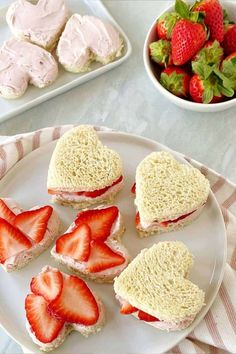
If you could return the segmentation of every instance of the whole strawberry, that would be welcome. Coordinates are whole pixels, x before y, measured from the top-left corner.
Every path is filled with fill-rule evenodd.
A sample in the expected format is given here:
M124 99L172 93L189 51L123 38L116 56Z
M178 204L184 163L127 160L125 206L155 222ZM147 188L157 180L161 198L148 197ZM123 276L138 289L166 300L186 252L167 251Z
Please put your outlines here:
M194 67L195 63L201 63L206 64L212 67L214 66L219 67L223 58L224 54L223 48L221 47L220 43L216 40L214 41L207 41L202 49L196 54L192 60L192 67L194 72Z
M236 52L236 24L229 24L225 26L225 34L223 43L223 47L225 51L225 54L228 55L234 52Z
M226 77L230 80L231 86L235 91L236 89L236 51L227 57L226 57L222 63L221 68L221 70Z
M172 12L170 13L166 13L164 14L158 19L157 24L157 34L159 39L170 39L171 37L173 28L176 23L180 18L178 14L176 12Z
M158 64L162 66L172 65L171 45L170 41L161 39L163 40L159 40L150 44L149 47L151 59Z
M224 38L224 17L223 10L218 0L200 0L193 6L192 11L203 12L204 12L205 15L204 22L208 27L210 31L210 38L213 40L217 40L220 42L222 42Z
M162 71L160 78L160 82L162 86L175 95L179 97L184 97L188 96L189 92L189 85L190 77L188 73L183 69L178 67L170 66Z
M203 46L207 38L206 32L204 27L202 24L193 22L187 19L182 19L178 21L173 30L171 42L172 46L172 57L174 65L183 65L189 61Z

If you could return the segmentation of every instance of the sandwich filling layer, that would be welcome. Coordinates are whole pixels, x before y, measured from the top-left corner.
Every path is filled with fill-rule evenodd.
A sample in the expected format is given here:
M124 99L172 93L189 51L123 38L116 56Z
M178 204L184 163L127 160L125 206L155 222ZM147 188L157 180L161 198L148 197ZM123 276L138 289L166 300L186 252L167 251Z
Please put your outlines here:
M101 189L90 191L67 192L52 189L48 189L48 193L52 195L55 195L57 198L69 201L77 201L75 202L85 201L97 198L102 196L107 197L111 194L116 193L120 190L121 190L123 183L123 176L121 175L120 177L109 186L105 187Z

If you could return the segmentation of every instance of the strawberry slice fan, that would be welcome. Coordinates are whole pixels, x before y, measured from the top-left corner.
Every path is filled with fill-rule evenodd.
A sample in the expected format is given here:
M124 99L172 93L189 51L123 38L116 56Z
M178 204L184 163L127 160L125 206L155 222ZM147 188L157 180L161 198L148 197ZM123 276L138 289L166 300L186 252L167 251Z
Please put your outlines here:
M59 223L58 221L52 231L49 225L49 220L56 217L51 206L35 207L33 210L23 211L11 199L7 198L8 199L0 199L0 262L6 271L11 271L20 268L25 265L35 256L36 256L44 250L42 246L47 247L52 241L58 231ZM32 256L28 253L32 251Z

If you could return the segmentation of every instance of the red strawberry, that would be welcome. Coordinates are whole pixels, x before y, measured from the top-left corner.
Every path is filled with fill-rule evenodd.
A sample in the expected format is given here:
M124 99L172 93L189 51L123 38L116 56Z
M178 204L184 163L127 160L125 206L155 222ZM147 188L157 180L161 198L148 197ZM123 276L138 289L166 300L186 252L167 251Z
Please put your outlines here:
M189 85L190 77L189 75L184 69L172 66L170 66L162 71L160 78L160 82L162 86L175 95L179 97L185 97L188 95L189 91Z
M45 234L47 228L47 224L49 219L51 216L53 209L51 206L46 206L33 210L26 211L22 213L17 215L14 222L14 226L18 227L22 232L31 238L34 242L39 243L43 238Z
M222 42L224 38L224 17L223 10L218 0L202 0L198 2L193 6L192 11L203 12L204 12L205 16L204 19L204 23L209 27L210 31L210 38L214 40L216 39L220 42Z
M166 13L164 14L158 19L157 24L157 34L159 39L170 39L171 37L173 28L178 20L180 19L179 15L175 12L170 12L172 13Z
M52 316L48 311L47 307L48 305L46 300L41 296L33 294L29 294L26 298L25 303L26 316L29 323L36 337L40 342L45 343L49 343L56 339L60 332L65 322Z
M183 65L189 61L203 46L205 42L207 37L206 32L202 24L193 22L187 19L182 19L178 21L173 30L171 42L172 46L172 57L174 65Z
M159 40L150 44L149 47L151 59L158 64L162 66L172 65L171 46L171 45L170 41L164 39L160 39L162 40Z
M199 75L196 74L191 78L190 83L190 94L193 100L194 101L200 103L215 103L220 102L223 98L223 96L220 91L218 87L218 82L217 77L213 76L208 79L204 80L205 79L201 79Z
M136 183L134 183L131 189L131 192L134 194L136 194Z
M220 44L217 40L213 41L207 41L204 46L192 59L192 64L196 62L206 64L211 66L216 65L219 67L224 55L224 53L223 49Z
M236 50L235 52L231 54L223 60L222 64L221 65L221 69L223 73L230 81L231 86L236 92Z
M78 226L72 231L73 232L67 233L59 237L56 242L56 252L73 258L74 259L82 262L88 260L90 252L91 231L89 226L86 224L82 224Z
M1 218L0 219L0 263L5 263L6 259L24 250L26 250L32 247L32 244L30 240L19 230L14 227L5 220Z
M140 216L138 211L135 216L135 224L137 227L140 223Z
M236 52L236 24L230 24L225 26L225 32L223 44L222 44L225 51L225 54L228 55L234 52Z
M48 271L40 273L35 277L32 278L30 285L31 290L34 294L43 296L47 301L51 301L53 300L61 293L63 284L63 277L60 271L56 270L48 270Z
M91 238L94 240L101 240L105 241L109 235L110 235L112 226L118 216L119 212L118 208L116 206L106 207L108 208L89 210L83 211L79 213L75 222L77 226L82 225L80 224L85 224L89 226L91 230Z
M67 322L73 323L77 323L85 325L94 325L97 321L99 317L99 311L97 303L93 295L88 287L85 282L81 279L75 276L69 276L64 279L63 288L61 294L54 300L49 304L48 308L51 314Z
M128 302L124 302L122 305L121 310L120 308L120 313L123 314L131 314L137 311L138 309L134 307L130 304Z
M149 322L160 321L159 319L151 315L147 314L147 313L140 310L139 309L138 314L139 319L144 321Z
M106 269L118 266L124 263L125 262L125 258L121 255L117 253L115 253L112 249L102 242L100 241L91 241L91 251L87 265L87 270L92 273L94 273L102 271Z
M120 176L117 180L113 182L111 186L105 187L101 189L90 192L81 192L75 193L78 195L83 195L87 197L94 198L95 198L103 194L111 187L121 182L123 178L123 176Z
M13 224L15 219L15 215L8 207L2 199L0 199L0 218L2 218L9 222L11 224Z

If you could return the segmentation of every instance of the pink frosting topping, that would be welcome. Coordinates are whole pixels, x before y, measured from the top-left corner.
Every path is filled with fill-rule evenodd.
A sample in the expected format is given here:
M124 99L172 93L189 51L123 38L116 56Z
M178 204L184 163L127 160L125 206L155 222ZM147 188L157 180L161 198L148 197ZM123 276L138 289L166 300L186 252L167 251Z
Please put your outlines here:
M58 72L58 67L56 61L50 53L40 47L27 42L22 41L12 38L4 43L0 50L0 93L4 96L16 97L22 95L25 91L29 83L30 83L38 87L44 87L52 83L56 79Z
M60 62L67 67L77 68L82 67L87 64L91 57L91 52L95 55L97 59L101 61L106 59L110 56L113 55L121 50L122 44L121 39L118 32L111 24L103 22L102 20L93 16L81 16L78 14L74 14L68 21L59 41L57 51Z
M20 37L23 36L33 43L46 47L50 46L57 38L65 24L68 16L68 12L64 2L64 0L39 0L36 5L24 0L18 0L9 7L6 17L9 25L13 33Z

